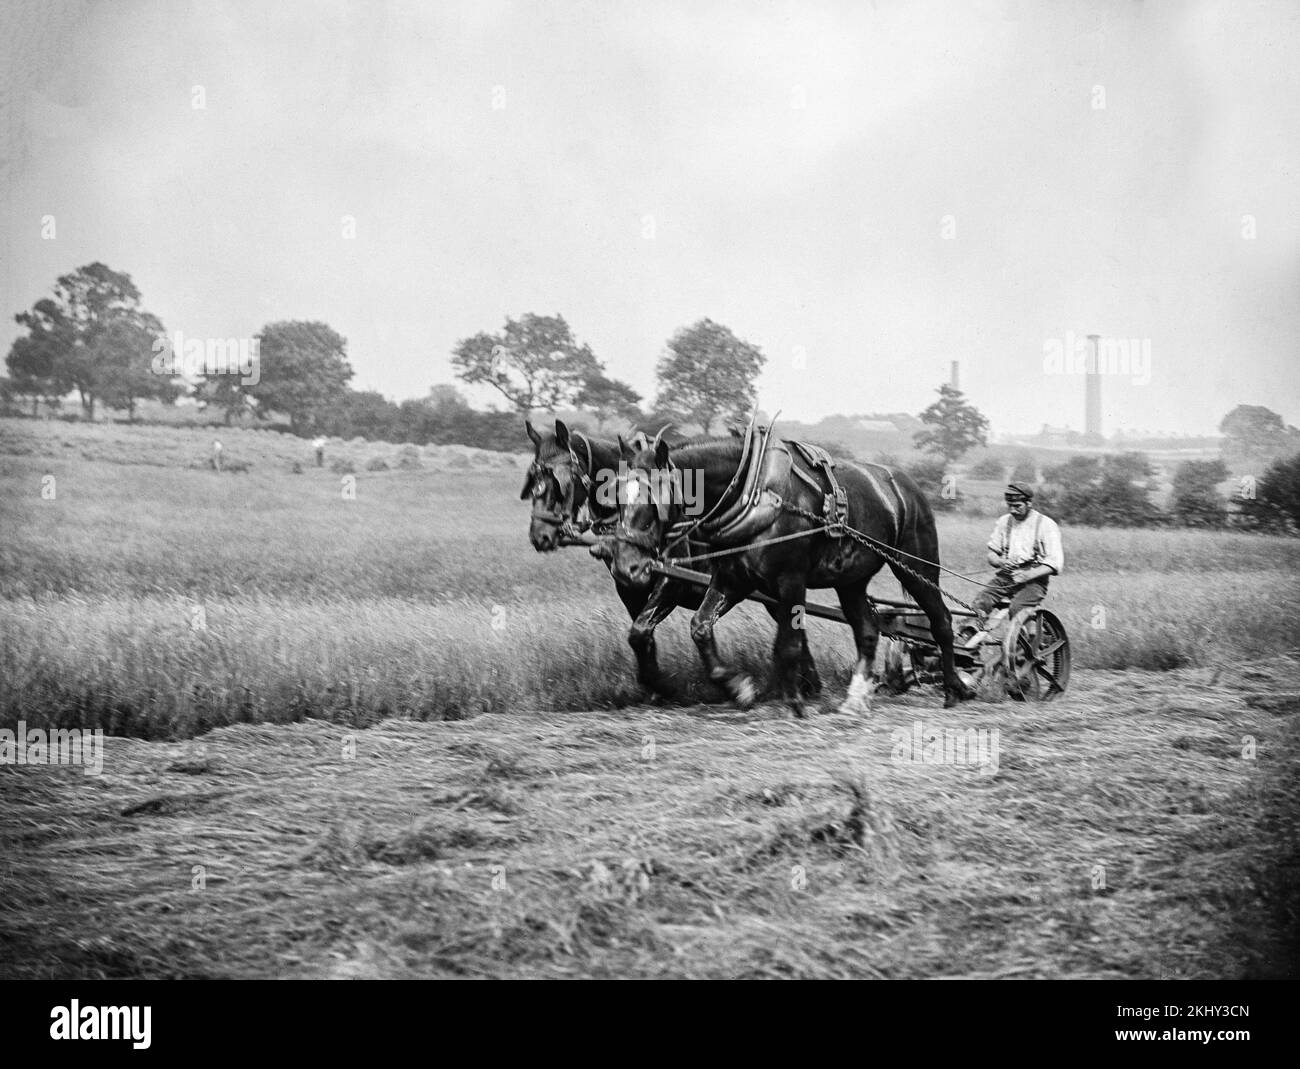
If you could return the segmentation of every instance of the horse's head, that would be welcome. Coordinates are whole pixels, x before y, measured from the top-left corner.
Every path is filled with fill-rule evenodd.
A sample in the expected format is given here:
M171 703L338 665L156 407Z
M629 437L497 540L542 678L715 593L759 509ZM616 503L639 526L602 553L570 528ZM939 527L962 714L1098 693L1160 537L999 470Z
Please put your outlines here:
M635 587L649 586L654 580L653 566L666 543L669 530L681 513L680 495L676 492L675 470L670 459L670 446L658 436L652 443L628 445L620 436L619 445L626 472L620 476L617 495L618 521L614 536L612 570L617 581Z
M529 535L534 548L540 552L552 551L559 547L561 526L566 523L573 523L587 496L584 480L585 473L573 446L569 429L563 421L556 420L554 432L539 432L526 420L526 430L536 450L520 495L521 500L533 499Z

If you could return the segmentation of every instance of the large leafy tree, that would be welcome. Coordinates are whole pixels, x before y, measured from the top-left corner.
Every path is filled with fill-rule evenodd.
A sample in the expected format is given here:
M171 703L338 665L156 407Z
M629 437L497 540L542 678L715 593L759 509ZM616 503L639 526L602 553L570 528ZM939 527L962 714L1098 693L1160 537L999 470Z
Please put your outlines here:
M1224 452L1231 460L1257 460L1274 458L1300 445L1300 432L1284 424L1281 416L1264 406L1243 404L1237 406L1222 419L1218 429L1225 437Z
M727 327L705 318L674 333L658 365L659 393L657 408L662 412L680 414L683 418L699 424L705 434L709 433L718 417L744 419L757 404L756 380L767 359L758 347L740 339Z
M256 384L242 385L235 376L222 376L220 389L246 392L261 415L277 412L288 415L292 429L298 433L313 426L316 415L342 399L354 374L346 354L346 340L326 324L318 321L281 321L267 324L259 333L260 380Z
M1300 530L1300 452L1290 457L1275 460L1252 487L1249 482L1238 488L1234 498L1246 523L1269 531L1295 533Z
M452 358L457 377L468 384L486 384L497 390L520 412L526 414L535 407L553 411L560 405L572 403L590 380L601 373L600 365L589 346L578 342L562 315L544 316L527 313L517 320L508 317L502 332L495 334L483 332L462 340L455 347Z
M939 398L919 415L926 428L914 434L915 445L924 451L937 453L947 462L955 461L975 446L986 446L989 422L978 410L965 399L961 391L950 384L945 383L939 389Z
M1063 464L1046 469L1044 476L1048 485L1040 496L1041 508L1063 522L1093 526L1144 526L1160 522L1160 514L1150 499L1154 471L1144 453L1072 456Z
M578 405L591 411L596 417L599 427L603 428L606 422L616 416L630 422L639 418L641 414L639 406L640 396L630 385L607 376L602 372L598 372L590 377L575 399Z
M185 390L177 377L157 373L154 368L154 343L163 333L163 327L156 317L146 313L137 321L118 319L108 324L96 340L101 371L101 398L110 408L125 409L134 421L139 400L155 398L171 405Z
M86 417L93 419L98 401L133 412L138 399L153 396L171 402L180 391L172 375L152 374L153 343L164 330L160 321L141 306L141 294L128 275L96 261L58 278L52 296L37 301L31 310L14 317L29 332L15 341L6 362L21 392L31 395L58 395L76 389Z
M224 374L204 377L195 385L195 395L203 409L215 409L222 412L226 424L230 425L234 417L248 414L261 416L265 414L259 407L249 387L242 384L240 376Z

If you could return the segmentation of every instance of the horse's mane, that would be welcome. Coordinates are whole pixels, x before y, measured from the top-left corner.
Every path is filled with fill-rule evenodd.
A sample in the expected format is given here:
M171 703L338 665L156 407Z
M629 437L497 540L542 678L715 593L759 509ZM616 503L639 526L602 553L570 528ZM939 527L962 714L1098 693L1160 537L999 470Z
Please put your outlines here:
M678 467L695 467L708 460L739 462L744 450L744 439L729 436L724 438L708 437L693 439L679 445L671 447L670 456L671 462ZM648 459L653 460L652 454Z
M670 442L671 449L675 452L684 448L702 445L712 442L734 440L734 435L726 436L701 434L675 442Z

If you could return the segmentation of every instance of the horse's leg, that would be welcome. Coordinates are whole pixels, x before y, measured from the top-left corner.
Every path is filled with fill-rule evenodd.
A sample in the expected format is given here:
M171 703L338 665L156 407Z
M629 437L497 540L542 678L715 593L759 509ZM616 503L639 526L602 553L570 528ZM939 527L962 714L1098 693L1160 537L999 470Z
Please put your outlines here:
M853 632L857 655L846 699L840 706L840 712L861 715L869 713L872 694L875 688L873 674L879 631L867 597L868 580L835 588L840 604Z
M940 648L945 695L944 708L950 708L975 694L961 682L956 673L953 646L953 633L950 614L939 590L898 567L891 567L900 583L924 611L929 621L931 634Z
M661 578L648 593L644 588L635 588L621 584L617 587L619 595L634 620L628 635L628 641L637 659L639 683L658 693L663 691L663 681L658 667L654 634L655 629L677 606L674 585L666 578Z
M806 598L806 580L802 574L787 573L778 581L777 633L773 650L778 686L782 695L789 703L794 716L801 719L804 715L803 698L799 675L803 653L806 649L806 637L803 632L803 610Z
M801 651L798 669L798 674L801 691L805 696L816 696L822 692L822 683L807 641L806 628L798 632L801 639ZM776 605L764 603L765 607L775 623L779 626L781 621L780 609Z
M720 585L719 575L715 573L698 609L692 617L691 634L710 680L722 688L741 708L750 708L754 703L757 691L750 676L726 665L719 656L714 637L714 627L718 619L746 597L749 593L748 589Z

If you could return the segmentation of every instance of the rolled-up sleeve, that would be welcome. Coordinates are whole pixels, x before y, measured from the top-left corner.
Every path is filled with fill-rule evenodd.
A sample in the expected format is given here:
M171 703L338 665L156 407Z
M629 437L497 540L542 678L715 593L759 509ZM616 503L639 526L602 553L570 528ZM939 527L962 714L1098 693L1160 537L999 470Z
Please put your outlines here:
M999 519L995 524L987 546L990 551L1000 554L1003 549L1003 519Z
M1043 550L1042 563L1052 568L1054 573L1059 575L1063 571L1064 563L1064 556L1062 540L1059 525L1053 520L1044 516L1040 538Z

